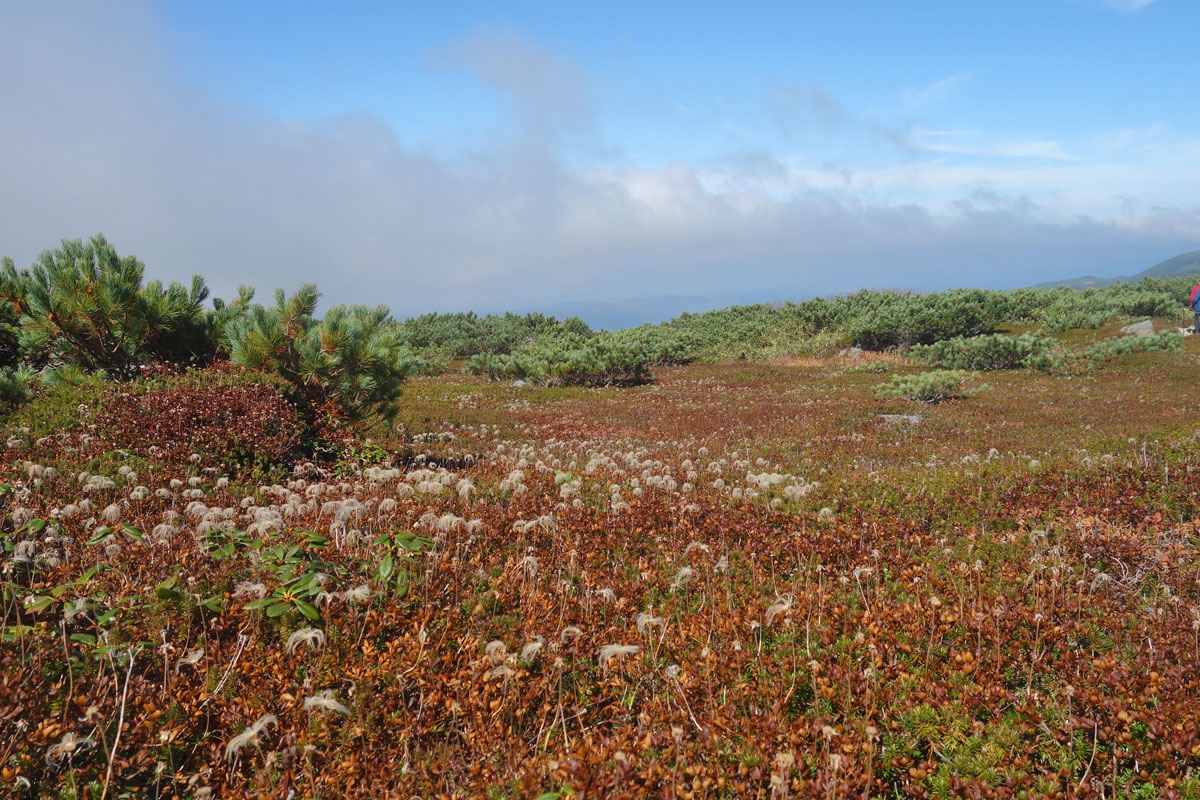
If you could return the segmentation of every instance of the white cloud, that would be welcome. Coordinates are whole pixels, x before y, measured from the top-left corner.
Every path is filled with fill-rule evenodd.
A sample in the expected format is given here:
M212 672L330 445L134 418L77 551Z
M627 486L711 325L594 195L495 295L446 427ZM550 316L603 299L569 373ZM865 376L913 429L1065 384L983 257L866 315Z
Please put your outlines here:
M977 131L943 131L927 130L917 127L908 131L907 145L915 150L943 153L1001 158L1030 159L1074 160L1078 157L1065 151L1061 142L1041 139L1004 139L990 138Z
M1158 141L1150 169L1128 162L1072 161L1067 145L1051 140L992 140L980 132L916 131L917 157L900 164L821 166L762 150L703 164L679 160L662 167L574 167L562 157L562 149L593 137L597 111L587 77L575 66L509 32L479 31L433 55L433 62L470 69L511 99L515 136L483 132L473 151L441 157L404 142L373 114L287 121L232 112L176 83L153 20L133 6L76 6L68 15L47 2L10 8L0 35L0 106L8 112L0 131L0 251L24 264L60 239L103 231L120 249L145 259L150 275L172 279L202 272L222 295L244 281L263 290L315 280L331 301L386 302L402 315L435 309L529 307L553 297L621 298L667 292L718 292L775 284L815 294L884 284L921 288L1001 280L1030 282L1055 276L1038 271L1063 268L1065 254L1122 268L1142 264L1144 254L1194 249L1200 222L1186 179L1200 164L1200 144ZM854 124L835 97L803 89L792 98L821 125ZM977 154L1004 157L986 163L969 158Z
M967 72L961 72L942 79L928 86L918 89L911 89L904 92L904 103L908 109L914 111L921 110L944 103L968 85L973 79L973 73Z

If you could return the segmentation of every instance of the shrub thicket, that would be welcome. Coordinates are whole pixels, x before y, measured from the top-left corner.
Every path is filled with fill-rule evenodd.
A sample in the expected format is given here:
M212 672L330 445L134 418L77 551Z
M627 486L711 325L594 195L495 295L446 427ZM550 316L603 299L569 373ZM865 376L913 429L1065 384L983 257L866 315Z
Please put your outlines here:
M1181 352L1183 336L1175 331L1162 331L1149 336L1122 336L1103 339L1081 349L1058 347L1044 352L1030 358L1028 366L1039 371L1056 374L1076 374L1099 369L1113 359L1130 354L1152 352Z
M251 377L233 375L218 381L190 378L116 385L101 399L90 428L99 451L126 450L146 453L153 462L173 467L215 466L219 467L271 465L285 462L301 448L304 426L296 408L286 400L280 388L257 381Z
M254 290L244 287L230 304L217 299L205 308L209 292L201 276L194 276L189 286L153 281L143 284L144 265L133 256L122 256L99 234L87 242L66 240L59 249L44 251L29 269L18 271L10 258L0 264L0 404L15 406L28 399L38 382L49 386L82 384L90 374L125 382L142 376L151 365L202 366L227 355L243 365L273 372L287 381L289 395L313 423L325 405L335 402L341 414L355 419L394 416L399 388L414 366L437 367L432 358L415 358L401 345L399 330L385 307L340 306L330 309L321 320L314 316L318 292L309 284L289 300L278 292L273 308L252 304Z
M661 337L674 337L686 343L692 360L718 360L734 358L764 359L786 354L826 355L852 344L869 349L904 349L961 337L968 338L990 334L1007 325L1029 326L1047 335L1078 328L1096 328L1113 321L1150 316L1182 321L1190 289L1198 278L1147 279L1135 284L1124 283L1082 291L1073 289L960 290L923 294L877 291L864 291L830 299L816 298L797 303L738 306L700 314L683 314L671 321L634 329L650 343Z
M1031 360L1045 354L1054 347L1054 340L1043 334L1026 333L1019 336L997 334L972 337L957 337L926 345L919 345L909 349L907 356L921 363L942 368L986 371L1024 368L1030 365Z
M605 337L589 339L565 339L548 342L507 355L476 355L465 365L468 373L481 375L496 380L511 379L544 386L625 386L641 384L651 380L650 366L660 354L631 338Z
M479 316L472 312L449 314L432 313L408 319L398 324L400 341L416 353L435 353L445 358L467 358L480 354L509 354L540 341L569 337L590 337L594 333L583 321L575 317L560 321L553 317L536 313L522 315L512 314Z

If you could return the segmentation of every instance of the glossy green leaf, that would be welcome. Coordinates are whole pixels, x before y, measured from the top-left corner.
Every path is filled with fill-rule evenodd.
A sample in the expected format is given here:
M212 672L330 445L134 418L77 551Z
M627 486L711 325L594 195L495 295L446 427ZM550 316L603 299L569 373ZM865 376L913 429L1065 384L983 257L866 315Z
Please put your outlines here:
M103 526L95 531L91 537L86 542L87 545L98 545L114 535L113 529L106 526Z
M319 620L320 616L316 608L304 601L296 598L293 602L298 610L307 618L313 621Z
M34 627L27 625L11 625L3 628L3 632L0 635L0 641L8 642L12 642L16 641L18 637L34 633Z
M37 612L43 611L55 602L56 598L51 596L34 597L32 601L26 603L25 608L30 611Z
M184 600L185 595L174 588L177 582L177 577L173 576L163 581L156 586L155 593L157 598L161 600L176 601Z

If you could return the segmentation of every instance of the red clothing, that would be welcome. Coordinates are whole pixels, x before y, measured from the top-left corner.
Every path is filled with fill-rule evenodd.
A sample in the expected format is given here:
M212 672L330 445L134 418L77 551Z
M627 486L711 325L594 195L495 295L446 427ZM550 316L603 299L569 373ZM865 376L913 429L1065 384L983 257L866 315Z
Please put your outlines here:
M1200 293L1200 285L1195 286L1190 293L1189 301L1189 305L1193 308L1195 308L1196 298L1198 293Z

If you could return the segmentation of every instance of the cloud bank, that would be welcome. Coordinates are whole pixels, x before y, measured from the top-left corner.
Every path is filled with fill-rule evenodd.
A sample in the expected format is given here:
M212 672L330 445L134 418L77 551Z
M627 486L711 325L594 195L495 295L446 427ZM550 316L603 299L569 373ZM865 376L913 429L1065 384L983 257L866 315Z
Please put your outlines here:
M1200 145L1176 145L1154 157L1161 138L1140 131L1087 146L1147 150L1163 170L1164 197L1139 192L1145 175L1116 157L1077 165L1070 147L1052 140L995 141L987 136L909 128L901 151L923 155L886 164L815 164L782 152L732 152L701 162L635 165L595 131L599 113L592 78L567 59L531 44L512 31L483 28L428 54L428 68L467 70L504 96L511 125L481 131L472 148L448 156L407 140L368 111L321 119L280 119L224 105L177 78L163 32L148 6L7 5L0 20L0 175L0 251L26 264L42 249L99 231L146 262L150 275L171 279L201 272L220 295L242 282L268 291L314 280L330 302L385 302L400 316L432 310L526 308L564 298L616 299L670 293L727 293L762 287L786 287L795 295L824 294L864 287L940 288L951 285L1018 285L1085 271L1118 272L1194 247L1200 236L1200 210L1177 204L1170 164L1200 164ZM796 83L763 89L764 116L786 131L804 129L832 137L855 125L876 128L819 87ZM914 107L939 102L968 83L958 74L912 94ZM955 161L965 153L1021 162L1015 165ZM595 165L581 164L580 153L602 153Z

